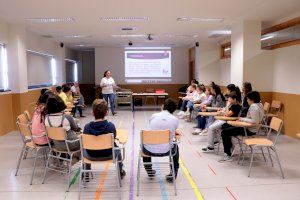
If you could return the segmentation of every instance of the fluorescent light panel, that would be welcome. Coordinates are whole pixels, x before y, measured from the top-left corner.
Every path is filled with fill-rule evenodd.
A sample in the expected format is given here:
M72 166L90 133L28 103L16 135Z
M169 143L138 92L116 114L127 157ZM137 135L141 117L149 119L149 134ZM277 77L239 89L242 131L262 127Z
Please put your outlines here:
M149 21L149 19L151 18L147 17L143 16L145 17L100 17L100 20L103 21Z
M232 49L229 47L228 47L224 49L224 51L228 51Z
M110 35L113 37L131 37L129 38L136 37L146 37L146 35L144 34L139 34L133 35L125 34L121 35L123 34L119 35Z
M275 37L271 35L269 36L268 36L261 38L261 41L267 40Z
M93 36L90 35L67 35L62 37L66 38L89 38Z
M231 34L231 30L216 30L214 31L210 31L211 34L225 35L230 35Z
M176 21L190 21L205 22L221 22L225 20L222 18L207 18L191 17L180 17L176 19L178 20Z
M67 17L65 18L26 18L25 20L30 22L39 23L64 23L75 22L75 19L71 17Z
M197 34L191 35L177 35L167 34L166 37L173 37L186 38L196 38L199 36Z

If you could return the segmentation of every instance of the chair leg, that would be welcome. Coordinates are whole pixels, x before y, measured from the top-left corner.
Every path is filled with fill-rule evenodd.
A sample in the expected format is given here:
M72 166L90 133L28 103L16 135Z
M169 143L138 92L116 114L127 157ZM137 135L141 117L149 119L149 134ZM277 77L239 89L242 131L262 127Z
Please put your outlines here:
M34 160L34 165L31 177L30 185L32 185L34 174L36 167L36 163L38 155L39 150L36 150L36 154Z
M81 194L81 190L82 176L82 165L80 168L79 180L78 185L78 200L80 200Z
M175 196L177 196L177 192L176 181L175 171L174 166L173 157L171 157L172 174L173 180L174 190Z
M279 156L278 155L275 147L272 148L275 154L276 158L277 161L280 169L283 180L285 178L284 175L281 164L279 158Z
M265 162L267 162L263 149L263 147L261 147L261 151Z
M67 192L69 192L70 186L69 188L70 184L71 171L72 165L72 159L71 159L68 164L68 176L67 174L68 178L67 176L68 180L67 187Z
M42 184L44 184L45 179L47 171L49 165L50 155L48 155L48 160L47 158L46 166L44 170L44 172Z
M24 145L20 154L17 166L15 176L17 176L20 165L23 158L25 154L24 152L26 151L26 147Z
M250 175L252 167L254 154L253 148L250 146L251 152L251 159L249 169L248 177L250 177Z
M120 183L121 185L120 180L120 171L119 166L117 160L116 162L116 178L118 191L119 199L121 200L121 192Z
M271 166L273 167L274 166L272 157L270 151L269 147L267 147L269 158L271 162Z
M138 162L137 177L137 196L139 196L140 182L140 172L141 158L141 153L139 152Z

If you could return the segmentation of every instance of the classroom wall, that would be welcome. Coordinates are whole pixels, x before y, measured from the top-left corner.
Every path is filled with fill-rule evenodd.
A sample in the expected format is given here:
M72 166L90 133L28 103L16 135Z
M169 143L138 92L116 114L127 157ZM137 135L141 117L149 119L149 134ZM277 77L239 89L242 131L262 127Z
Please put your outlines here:
M120 47L99 47L95 49L95 82L98 86L100 84L100 80L103 76L104 71L108 69L112 71L112 77L116 80L117 84L126 84L124 77L125 77L125 69L124 52L124 48ZM188 82L188 48L182 47L172 48L172 80L171 84L182 84Z
M297 46L292 46L273 50L274 54L273 87L273 94L272 98L275 100L278 100L282 102L284 106L283 108L282 117L285 122L284 126L285 134L289 135L296 138L296 133L300 133L300 128L299 117L300 109L299 105L300 101L300 81L299 77L300 73L300 45L295 45Z
M57 77L56 76L57 82L57 84L62 85L60 84L65 83L66 74L65 67L65 47L61 48L59 43L55 42L52 41L48 39L38 35L35 33L28 31L26 31L26 49L28 49L48 54L53 55L56 61ZM34 77L35 76L27 75L30 77ZM36 80L32 80L32 82L36 82Z
M205 85L209 85L211 81L215 81L217 84L220 80L220 46L216 43L200 43L200 47L196 48L195 69L195 78Z

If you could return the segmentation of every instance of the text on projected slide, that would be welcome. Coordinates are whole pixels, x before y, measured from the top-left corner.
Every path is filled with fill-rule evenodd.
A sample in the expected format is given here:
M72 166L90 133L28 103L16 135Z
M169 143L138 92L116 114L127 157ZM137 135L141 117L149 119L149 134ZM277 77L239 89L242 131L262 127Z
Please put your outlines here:
M130 78L170 78L171 76L171 51L125 51L125 77Z

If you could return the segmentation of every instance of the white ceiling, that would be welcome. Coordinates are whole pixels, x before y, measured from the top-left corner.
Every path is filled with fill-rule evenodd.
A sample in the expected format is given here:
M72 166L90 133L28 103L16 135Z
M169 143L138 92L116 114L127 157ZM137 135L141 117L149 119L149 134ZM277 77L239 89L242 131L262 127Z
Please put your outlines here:
M64 38L60 37L51 39L60 42L64 42L70 46L81 44L89 44L95 46L113 46L126 45L130 40L136 45L156 45L173 44L179 46L190 45L197 41L217 41L221 38L210 39L210 31L230 29L231 25L237 22L245 19L250 20L261 20L264 26L294 13L299 12L300 8L300 0L151 0L59 0L0 0L0 18L4 19L5 21L24 24L29 30L42 35L60 36L69 35L90 35L93 37L87 38ZM154 34L154 40L150 42L142 38L115 38L110 35L117 34L127 34L127 32L121 31L121 27L138 27L138 30L130 34ZM26 22L24 18L59 18L61 17L73 17L76 21L72 23L40 24ZM140 17L145 16L150 17L150 20L145 22L111 22L99 21L102 16L115 17ZM225 18L223 22L176 22L177 17ZM196 34L200 36L196 38L181 38L167 37L166 34L179 35L187 35Z

